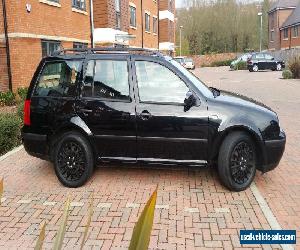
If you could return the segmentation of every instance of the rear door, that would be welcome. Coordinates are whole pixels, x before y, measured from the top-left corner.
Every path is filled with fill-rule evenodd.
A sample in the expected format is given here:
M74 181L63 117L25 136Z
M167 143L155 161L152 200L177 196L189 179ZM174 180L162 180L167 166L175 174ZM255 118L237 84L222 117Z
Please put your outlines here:
M269 55L270 54L265 54L266 63L266 67L264 68L269 69L276 69L276 62L274 60L273 56Z
M46 60L37 80L36 86L33 91L33 94L31 98L31 129L36 133L48 135L54 132L68 117L72 117L75 113L75 103L78 92L78 83L80 82L82 69L82 59L68 60L57 59Z
M266 69L267 64L266 61L264 54L260 53L258 54L256 54L256 58L258 65L259 69L262 70Z
M171 66L167 66L156 60L137 58L135 61L135 88L137 123L137 140L138 160L161 162L194 162L199 161L203 163L207 158L208 128L208 116L206 102L202 102L199 107L193 107L188 111L184 113L184 100L190 89L181 77L179 77Z
M80 99L77 104L77 113L87 125L93 134L97 152L99 157L103 160L109 160L136 161L136 135L135 112L135 105L133 95L133 91L130 84L132 77L129 68L129 56L125 55L96 55L86 61L84 75L83 85L81 91Z

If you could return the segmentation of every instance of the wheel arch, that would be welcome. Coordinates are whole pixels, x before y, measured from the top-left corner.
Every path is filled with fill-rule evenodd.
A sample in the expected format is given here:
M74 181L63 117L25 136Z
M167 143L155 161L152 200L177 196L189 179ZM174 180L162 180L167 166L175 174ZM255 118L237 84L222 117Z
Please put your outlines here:
M257 162L257 166L259 170L263 163L265 159L264 158L264 154L259 152L264 152L263 141L260 133L251 127L250 126L242 125L234 125L236 126L232 126L228 127L221 132L219 132L218 136L212 141L211 146L212 150L211 151L210 157L210 161L215 162L218 157L220 149L221 146L225 138L231 133L239 131L240 132L244 132L248 134L251 138L255 144L256 150Z
M69 121L62 124L54 130L50 136L48 136L49 146L50 144L49 151L50 159L53 160L53 149L62 135L68 132L72 132L73 131L79 133L85 137L88 141L90 144L92 149L95 156L95 161L96 159L96 148L93 142L93 135L91 131L85 123L80 117L72 117Z

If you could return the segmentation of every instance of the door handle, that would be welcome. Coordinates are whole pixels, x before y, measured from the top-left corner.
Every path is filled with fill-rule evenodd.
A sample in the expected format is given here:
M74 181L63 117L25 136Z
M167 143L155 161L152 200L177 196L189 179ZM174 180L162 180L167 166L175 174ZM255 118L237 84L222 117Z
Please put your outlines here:
M140 114L140 118L143 120L147 120L150 119L152 115L146 110L145 110Z

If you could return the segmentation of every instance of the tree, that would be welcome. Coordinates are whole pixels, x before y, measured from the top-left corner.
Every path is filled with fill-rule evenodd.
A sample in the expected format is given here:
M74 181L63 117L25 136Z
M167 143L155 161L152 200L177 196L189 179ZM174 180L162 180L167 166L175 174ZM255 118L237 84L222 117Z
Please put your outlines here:
M233 0L191 0L187 1L189 8L177 10L178 17L177 32L179 29L179 25L183 25L183 40L188 41L191 54L228 52L242 52L246 50L257 50L259 47L259 28L260 23L257 15L258 11L256 3L252 1L248 2L244 2ZM264 0L263 6L264 20L264 32L263 45L265 49L268 43L267 26L267 12L269 8L269 0Z

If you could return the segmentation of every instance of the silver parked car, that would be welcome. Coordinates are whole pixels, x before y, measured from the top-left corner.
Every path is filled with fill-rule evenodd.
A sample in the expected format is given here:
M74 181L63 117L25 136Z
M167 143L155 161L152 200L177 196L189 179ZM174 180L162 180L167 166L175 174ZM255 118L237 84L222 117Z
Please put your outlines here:
M239 62L244 61L242 62L247 62L247 61L250 57L251 59L252 53L245 53L247 54L243 54L238 57L237 58L237 59L231 62L230 67L231 69L235 69L235 64L236 66Z
M187 69L193 70L195 69L195 65L192 58L184 57L180 56L182 57L175 57L174 59Z

